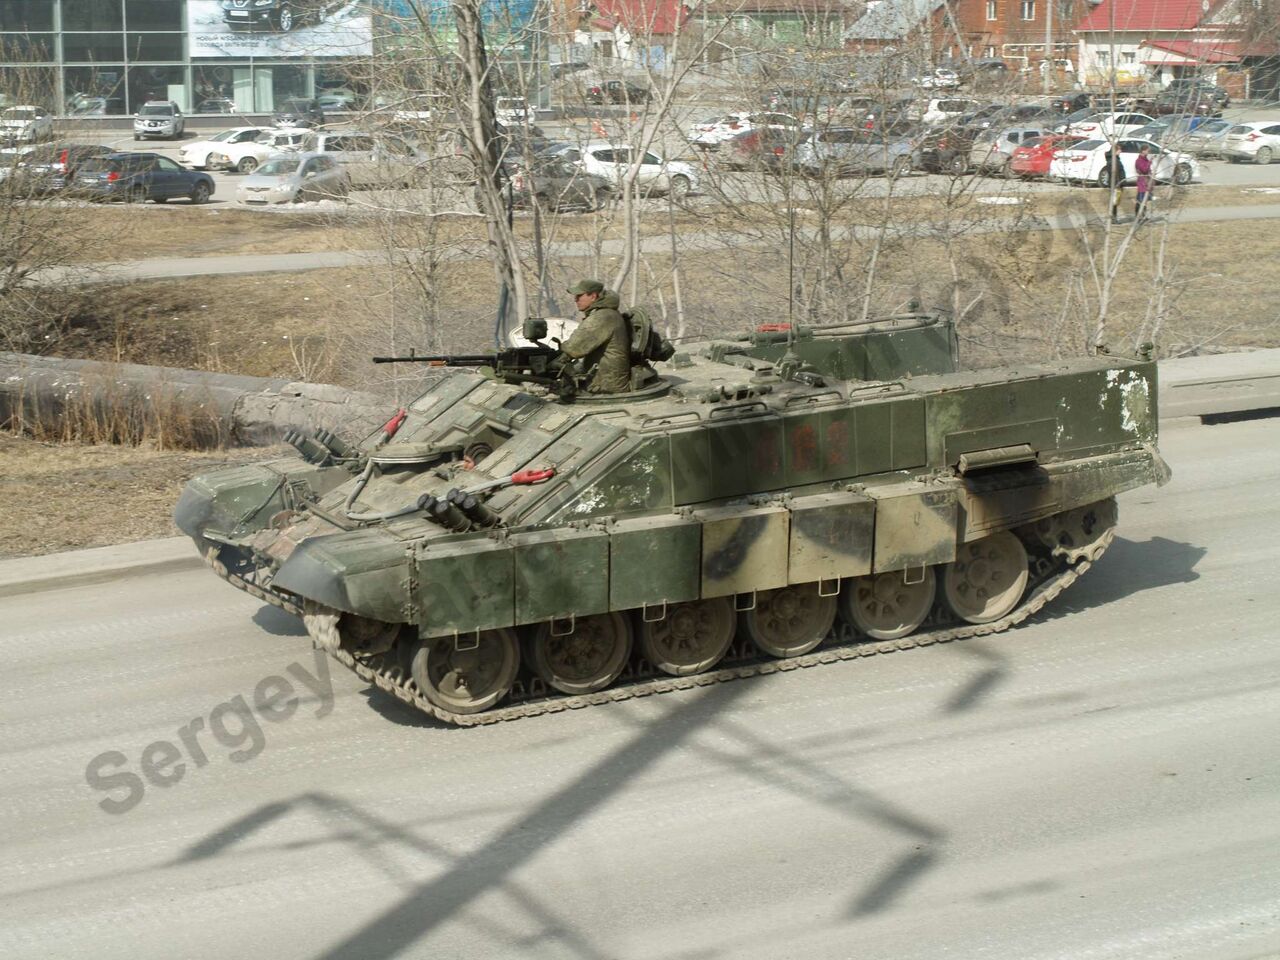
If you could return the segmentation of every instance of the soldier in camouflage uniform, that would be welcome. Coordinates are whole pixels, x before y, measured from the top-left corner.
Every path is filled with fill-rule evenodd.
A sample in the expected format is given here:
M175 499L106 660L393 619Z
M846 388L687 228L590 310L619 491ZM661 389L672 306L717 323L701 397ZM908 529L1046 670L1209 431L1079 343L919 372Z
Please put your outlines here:
M573 360L583 360L583 367L589 373L594 371L587 389L589 393L625 393L631 389L630 361L631 327L619 311L620 301L618 294L607 290L599 280L582 280L567 291L574 296L576 307L584 313L584 319L575 331L561 346L562 353Z

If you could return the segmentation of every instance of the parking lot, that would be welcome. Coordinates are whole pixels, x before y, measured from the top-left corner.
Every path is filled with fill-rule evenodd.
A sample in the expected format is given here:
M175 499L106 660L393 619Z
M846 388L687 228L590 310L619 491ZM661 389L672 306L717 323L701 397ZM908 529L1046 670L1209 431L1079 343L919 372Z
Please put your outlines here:
M779 180L756 172L732 170L715 154L706 154L688 145L683 135L694 120L717 111L703 106L677 108L652 148L666 160L686 160L699 171L700 189L681 202L696 208L724 202L775 202L789 191ZM226 127L202 123L201 128L189 127L180 139L135 142L130 131L87 128L60 131L58 140L101 144L122 152L152 152L178 161L181 147L209 137ZM954 176L916 171L893 181L881 176L844 178L835 188L870 198L881 197L891 189L895 196L918 196L950 191ZM1250 188L1280 186L1280 162L1267 165L1232 163L1216 158L1201 159L1201 180L1189 188L1210 187ZM964 177L966 189L976 194L1015 198L1067 192L1080 189L1042 180L1014 182L970 173ZM600 119L539 120L547 139L576 144L602 140ZM245 175L234 171L210 170L216 188L209 204L221 207L246 207L236 200L236 192ZM1280 108L1233 106L1223 117L1236 122L1280 119ZM342 201L321 201L259 208L278 212L341 209ZM469 184L456 187L456 203L458 210L475 210L475 200ZM351 196L357 207L375 202L370 192L359 189ZM609 118L608 129L617 132L627 128L628 119ZM449 206L453 197L436 195L433 202ZM789 189L793 196L803 199L806 189L802 186ZM665 199L646 201L666 207ZM228 127L240 124L229 118ZM339 132L347 125L334 125Z

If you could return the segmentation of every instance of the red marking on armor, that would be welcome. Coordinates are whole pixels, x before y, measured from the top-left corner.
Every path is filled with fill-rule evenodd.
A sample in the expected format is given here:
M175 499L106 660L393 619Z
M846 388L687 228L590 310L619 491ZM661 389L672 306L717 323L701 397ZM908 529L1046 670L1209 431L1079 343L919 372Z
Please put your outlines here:
M825 461L827 466L843 466L852 462L852 455L851 442L847 423L842 420L833 420L827 424L825 432Z
M387 422L382 429L384 441L389 440L394 436L407 417L407 409L401 408L394 417Z
M799 471L806 471L811 470L817 466L818 458L818 447L816 430L812 424L803 424L794 429L791 433L791 456L793 468Z
M538 470L532 469L520 471L512 475L510 479L511 483L517 485L526 485L535 484L551 478L556 472L554 467Z
M772 332L785 332L791 329L791 323L780 322L778 323L766 323L760 324L756 327L757 332L765 333Z

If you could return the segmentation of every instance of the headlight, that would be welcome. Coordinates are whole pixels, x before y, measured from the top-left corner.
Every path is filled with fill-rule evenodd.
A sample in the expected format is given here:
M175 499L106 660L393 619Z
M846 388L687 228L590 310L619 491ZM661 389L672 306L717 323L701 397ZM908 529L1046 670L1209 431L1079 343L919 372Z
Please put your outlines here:
M229 157L226 155L218 153L212 153L209 157L209 162L214 163L229 163Z

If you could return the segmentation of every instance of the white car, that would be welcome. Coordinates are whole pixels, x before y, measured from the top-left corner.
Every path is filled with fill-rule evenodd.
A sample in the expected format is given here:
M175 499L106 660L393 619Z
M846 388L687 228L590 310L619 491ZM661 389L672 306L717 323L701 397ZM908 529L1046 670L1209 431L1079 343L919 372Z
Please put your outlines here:
M54 133L52 116L43 108L30 105L20 105L7 108L0 115L0 138L19 143L33 143L52 138Z
M256 141L258 137L272 129L268 127L235 127L223 131L208 139L187 144L179 149L178 161L188 168L203 169L207 167L210 154L220 151L229 146Z
M1103 113L1095 114L1074 123L1059 125L1054 132L1071 134L1091 138L1108 138L1127 135L1141 127L1155 122L1154 118L1140 113Z
M953 121L966 114L979 109L982 105L981 101L960 97L930 98L921 114L920 118L921 122L927 125L938 125L948 121Z
M1115 142L1125 184L1137 180L1136 162L1142 146L1147 146L1152 163L1152 174L1155 180L1183 185L1200 179L1201 173L1199 161L1190 154L1166 149L1150 140L1122 139ZM1105 187L1110 185L1110 174L1106 156L1113 146L1109 140L1091 139L1057 151L1052 156L1048 172L1049 179L1069 182L1092 183Z
M1269 164L1280 155L1280 125L1272 121L1237 124L1227 131L1221 143L1221 154L1232 163L1246 161L1262 164Z
M156 137L171 139L179 139L185 131L185 120L179 107L174 101L148 101L141 106L135 116L133 126L135 141Z
M805 126L799 119L788 114L769 112L738 112L712 117L692 125L688 137L689 144L705 150L716 150L725 142L744 131L760 127L800 130Z
M959 87L960 79L956 71L940 68L930 73L913 78L912 83L917 86L926 89L945 89Z
M686 162L667 160L649 150L640 159L636 182L642 194L669 194L676 199L682 199L699 188L698 174L694 166ZM580 147L569 145L558 150L560 156L578 165L587 172L604 178L616 186L620 184L636 156L635 148L627 144L596 142Z
M304 128L272 128L262 133L255 140L232 144L225 144L208 155L206 163L208 169L230 169L243 174L251 173L269 157L280 152L299 150L312 131Z

